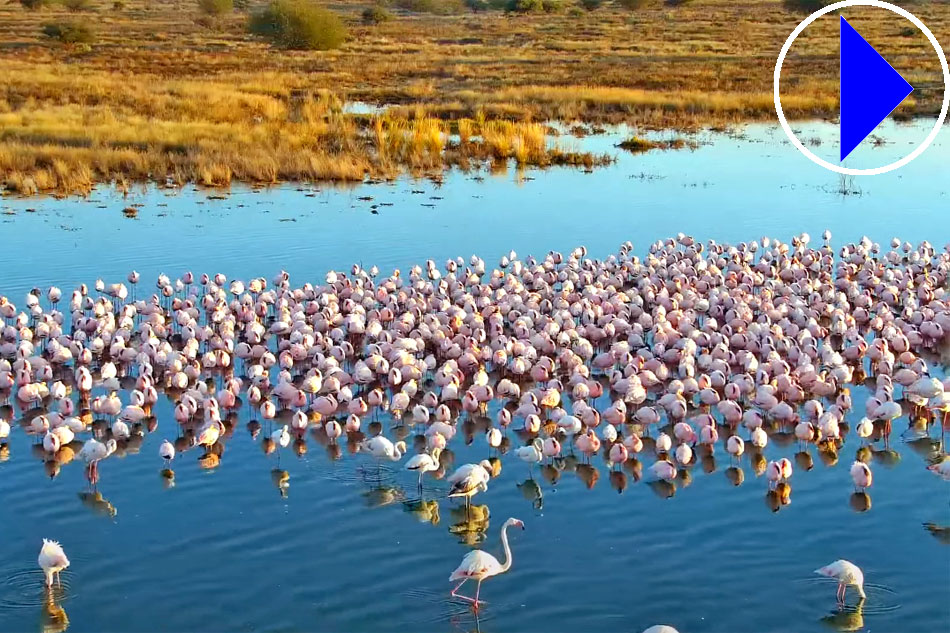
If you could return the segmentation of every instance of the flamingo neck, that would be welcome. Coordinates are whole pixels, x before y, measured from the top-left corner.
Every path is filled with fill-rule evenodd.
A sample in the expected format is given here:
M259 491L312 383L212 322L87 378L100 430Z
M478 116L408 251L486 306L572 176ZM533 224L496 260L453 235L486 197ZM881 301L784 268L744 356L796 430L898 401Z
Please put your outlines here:
M507 530L510 524L506 523L502 526L501 534L501 538L506 559L504 564L501 567L501 571L498 573L503 573L508 571L512 564L512 555L508 541Z

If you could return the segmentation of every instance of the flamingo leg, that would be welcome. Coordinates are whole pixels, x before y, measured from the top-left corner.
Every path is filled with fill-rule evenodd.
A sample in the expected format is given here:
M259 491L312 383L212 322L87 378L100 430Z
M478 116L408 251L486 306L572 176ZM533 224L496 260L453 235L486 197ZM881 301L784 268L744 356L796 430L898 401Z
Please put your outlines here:
M482 581L483 580L479 579L477 585L475 598L473 604L473 609L477 612L480 603L479 599L480 587ZM484 602L481 603L484 604Z
M465 601L474 603L474 599L470 597L462 595L457 593L461 586L467 582L468 578L464 578L458 585L454 587L451 593L451 597L457 598Z

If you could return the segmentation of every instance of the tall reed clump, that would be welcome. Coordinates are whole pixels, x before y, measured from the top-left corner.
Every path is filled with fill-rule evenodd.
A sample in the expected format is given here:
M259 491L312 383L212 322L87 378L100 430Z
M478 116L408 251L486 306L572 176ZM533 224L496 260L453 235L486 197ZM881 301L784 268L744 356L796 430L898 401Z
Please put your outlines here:
M410 163L416 166L431 167L441 164L441 157L445 142L443 131L443 122L437 119L424 117L419 119L414 119L411 124L411 143L412 151L410 157Z
M480 127L482 139L488 153L495 159L506 159L513 158L520 164L544 164L546 160L546 132L543 125L529 122L493 121L486 122Z
M457 125L460 144L463 146L467 145L470 141L474 130L474 120L463 118L457 121Z

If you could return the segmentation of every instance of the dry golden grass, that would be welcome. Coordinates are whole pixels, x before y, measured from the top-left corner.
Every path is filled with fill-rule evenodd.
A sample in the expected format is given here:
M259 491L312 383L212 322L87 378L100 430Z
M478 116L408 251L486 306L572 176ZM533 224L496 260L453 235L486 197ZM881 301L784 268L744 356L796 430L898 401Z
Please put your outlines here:
M612 6L582 15L506 16L497 12L451 16L398 15L394 20L371 28L360 24L360 14L369 3L337 2L329 6L345 15L353 37L340 51L294 52L275 49L245 33L245 15L237 12L204 27L194 0L127 0L120 10L109 0L92 0L95 11L68 15L95 25L99 40L89 47L65 47L40 36L41 24L66 16L60 8L31 12L15 4L0 5L0 181L13 191L88 191L96 182L141 180L225 184L232 181L349 180L393 177L406 171L425 174L474 161L593 165L604 159L565 151L547 142L543 120L626 121L640 126L687 128L773 118L772 70L779 47L801 16L785 12L778 0L699 0L679 9L652 8L630 12ZM783 105L790 116L830 116L837 110L837 24L833 16L810 27L791 51L783 75ZM848 12L849 20L918 88L901 109L902 114L934 114L944 88L929 43L921 36L901 34L902 24L876 10ZM943 42L950 39L950 4L926 2L913 8ZM354 100L396 105L380 116L347 114L341 104Z

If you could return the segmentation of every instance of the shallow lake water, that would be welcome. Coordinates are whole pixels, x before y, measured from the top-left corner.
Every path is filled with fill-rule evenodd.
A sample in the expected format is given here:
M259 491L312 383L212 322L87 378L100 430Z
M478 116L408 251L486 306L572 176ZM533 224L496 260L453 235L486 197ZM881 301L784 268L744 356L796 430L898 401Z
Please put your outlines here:
M574 631L636 631L665 622L685 633L745 631L943 631L949 619L950 544L925 526L950 526L950 486L924 469L938 449L933 440L902 437L908 417L896 420L889 447L871 444L875 481L866 498L854 493L848 469L861 443L853 431L869 391L856 386L848 436L836 462L774 434L763 459L794 458L791 502L773 511L758 458L746 453L736 470L720 445L713 460L697 460L674 490L641 481L634 467L613 475L600 455L587 467L568 459L557 469L529 470L509 453L501 457L502 472L476 500L476 512L468 517L441 480L427 478L420 502L415 475L391 464L377 483L372 459L308 433L305 452L291 447L266 456L260 446L270 427L253 440L245 425L256 416L241 407L219 466L205 471L192 450L176 458L174 486L160 476L159 443L179 435L171 401L162 396L154 412L158 427L102 465L98 488L91 490L77 461L63 466L53 479L31 437L16 427L0 463L0 631L64 630L78 631ZM322 186L170 191L150 188L123 195L102 188L87 199L0 199L0 292L20 304L29 288L123 281L132 268L143 274L139 292L153 292L157 274L217 273L244 280L288 270L293 285L322 281L326 270L376 264L381 271L476 253L491 266L509 249L537 255L585 244L591 257L604 258L628 238L642 255L652 241L685 232L700 239L733 242L809 232L815 242L827 227L836 246L858 239L928 241L940 248L950 240L948 209L950 139L944 131L928 152L904 169L879 177L842 180L802 158L777 126L758 125L730 134L706 132L692 136L696 149L629 155L614 148L624 132L559 142L618 155L616 164L589 173L563 169L448 174L442 183L408 180L346 188ZM500 556L499 529L507 517L521 518L527 530L511 532L514 567L481 587L488 603L476 617L466 605L448 601L449 575L473 544ZM816 577L813 570L840 557L860 563L866 575L868 599L860 608L836 609L834 583ZM879 135L890 143L861 149L854 161L890 162L923 136L932 123L887 126ZM46 595L35 559L43 536L62 541L72 562L61 587ZM489 452L479 423L466 422L448 448L454 466L484 458ZM812 122L795 126L831 155L836 126ZM135 204L136 218L126 219L121 209ZM23 413L10 402L7 413L17 420ZM644 450L644 472L654 459ZM278 467L290 475L280 486Z

